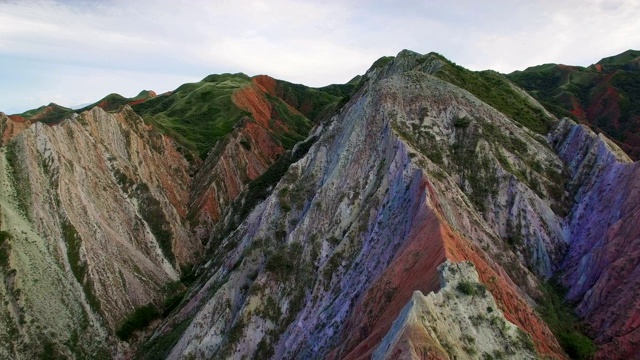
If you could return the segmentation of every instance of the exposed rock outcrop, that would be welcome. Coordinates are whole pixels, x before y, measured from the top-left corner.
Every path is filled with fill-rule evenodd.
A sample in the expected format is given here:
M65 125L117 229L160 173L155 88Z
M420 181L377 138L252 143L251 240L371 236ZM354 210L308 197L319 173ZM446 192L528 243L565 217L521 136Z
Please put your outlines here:
M430 293L426 296L419 291L415 291L410 301L402 310L390 330L373 353L372 360L391 359L471 359L492 357L497 358L508 357L520 359L537 359L538 357L530 337L519 328L505 319L491 294L479 281L471 262L455 263L445 262L437 268L440 273L440 290L436 293Z

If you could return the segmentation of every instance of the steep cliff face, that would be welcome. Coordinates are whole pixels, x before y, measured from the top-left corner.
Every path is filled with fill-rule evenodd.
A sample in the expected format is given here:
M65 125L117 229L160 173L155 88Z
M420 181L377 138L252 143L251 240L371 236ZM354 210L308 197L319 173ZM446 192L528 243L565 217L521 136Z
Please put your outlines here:
M557 205L549 194L556 184L548 174L561 174L564 166L542 138L516 123L469 93L428 74L438 67L439 58L403 52L392 62L367 74L368 80L331 122L317 127L307 156L292 164L284 176L271 178L265 186L272 193L243 219L230 212L210 242L210 261L200 269L201 280L194 286L178 312L165 321L139 356L216 358L251 356L283 358L370 357L416 289L426 293L439 289L437 266L447 259L473 261L505 317L532 335L537 352L560 359L564 355L552 334L528 304L528 295L538 294L534 272L546 276L558 267L565 244L562 220L550 208Z
M15 116L10 117L5 115L4 113L0 113L0 123L1 145L3 146L25 129L29 127L31 123L25 119Z
M640 340L638 302L640 256L637 255L640 244L640 227L637 221L640 215L640 195L638 181L640 174L640 163L634 163L614 144L603 136L595 134L587 128L565 120L551 136L560 156L567 162L572 178L570 185L576 204L569 218L570 229L569 240L571 244L562 270L562 281L569 288L568 299L578 303L577 310L590 324L600 347L597 358L630 358L640 352Z
M147 125L127 107L121 113L107 114L98 107L51 127L37 123L23 131L1 150L2 188L0 197L2 229L7 257L3 264L3 283L2 328L8 332L0 348L3 353L30 358L42 351L53 351L65 356L91 357L110 353L106 350L116 345L109 335L134 308L151 302L161 303L164 295L162 289L167 283L177 279L181 266L194 262L202 246L189 236L185 221L189 182L187 161L176 151L174 142Z

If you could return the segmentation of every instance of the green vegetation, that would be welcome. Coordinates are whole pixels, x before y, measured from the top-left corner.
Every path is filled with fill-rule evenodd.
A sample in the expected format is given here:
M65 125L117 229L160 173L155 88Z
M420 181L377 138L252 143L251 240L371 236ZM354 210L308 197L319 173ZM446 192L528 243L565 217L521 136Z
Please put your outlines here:
M67 256L72 272L80 284L83 283L86 272L86 265L82 262L80 257L81 243L82 241L74 226L69 221L63 221L61 225L62 232L66 243L67 251Z
M251 78L243 74L209 75L200 82L183 85L170 94L162 95L133 106L134 111L163 132L176 139L186 148L196 152L203 158L214 144L233 129L244 118L250 119L252 114L237 107L233 102L233 94L238 90L251 84ZM337 85L319 89L315 89L282 81L276 81L276 94L265 93L266 99L273 108L270 127L274 137L279 140L286 149L291 149L298 142L304 139L313 125L311 120L316 121L330 113L335 108L342 97L353 89L353 85ZM276 123L279 119L285 127ZM291 110L296 108L302 115ZM245 147L249 144L243 143Z
M571 358L581 360L591 359L597 349L590 338L584 334L586 329L585 325L579 321L572 307L564 301L566 291L557 281L551 280L540 287L544 291L544 296L540 304L538 310L542 318L552 331L565 351Z
M126 341L130 339L134 332L143 329L147 326L154 320L160 317L160 314L154 305L148 304L134 310L117 329L116 334L121 340Z
M204 157L215 142L231 131L241 118L251 115L246 111L240 109L232 102L232 94L242 87L250 84L251 79L243 74L224 74L220 75L211 75L197 83L184 84L170 94L162 95L132 106L135 112L166 134L178 140L182 145Z
M6 147L6 151L5 155L7 163L9 166L9 176L16 192L16 199L18 207L25 217L29 217L29 211L31 204L31 187L26 168L24 168L18 154L18 141L11 141Z
M280 278L284 278L291 275L294 270L294 263L287 252L287 251L277 251L269 257L266 263L266 270L274 274Z
M184 298L186 294L186 288L182 281L177 281L168 284L164 286L163 291L165 298L163 303L162 312L162 317L165 318L181 303Z
M584 67L550 64L529 68L523 71L517 71L508 75L509 79L527 91L552 113L559 117L570 117L582 122L586 122L597 131L605 133L616 141L634 160L640 158L640 148L636 134L638 129L638 119L640 115L640 67L630 61L638 57L639 51L630 50L621 54L603 59L599 63L602 67Z
M465 295L472 296L478 295L480 296L484 296L486 292L486 286L480 283L476 283L464 280L464 281L459 282L456 288L457 291Z
M452 159L453 163L458 169L462 175L462 181L461 188L465 191L465 181L469 185L471 192L466 191L469 198L476 208L481 212L486 211L486 199L490 196L497 194L497 176L492 164L491 160L488 156L477 151L477 148L480 134L475 126L466 128L460 128L456 133L456 141L452 148ZM491 141L483 131L482 135L491 143Z
M383 67L395 59L395 57L391 56L383 56L375 61L367 71L367 72L372 70L374 69L378 69Z
M12 236L8 232L4 231L0 231L0 270L8 271L9 267L9 257L11 246L10 241Z
M288 132L275 132L274 135L282 144L285 149L292 149L297 142L304 140L311 129L313 125L312 122L302 115L291 112L287 105L278 98L267 93L266 94L267 98L274 108L276 116L271 121L271 128L276 129L279 127L275 124L275 119L281 119L288 127Z
M187 318L172 326L170 332L163 333L144 344L141 349L137 358L144 359L155 360L166 359L169 353L173 347L178 341L191 322L192 318Z
M101 311L101 306L99 301L93 290L93 284L89 276L88 276L86 264L81 259L80 253L82 242L82 240L74 226L68 220L63 220L61 224L62 235L66 243L67 251L67 256L73 275L82 286L88 303L94 311L99 312Z
M163 254L170 262L175 263L175 257L172 248L172 234L170 230L164 213L160 203L151 193L148 186L144 183L141 183L136 186L134 192L138 200L138 210L142 217L149 226L150 229L156 239Z
M317 138L313 137L301 143L292 151L288 151L280 156L276 162L271 166L260 176L252 181L247 185L247 189L243 196L234 202L232 213L237 214L236 221L242 221L254 207L269 196L273 187L277 184L287 171L290 165L303 157L314 143ZM227 229L222 234L227 234L235 227L235 223L227 224ZM217 241L222 240L220 236Z
M620 54L613 56L604 58L597 62L599 64L612 66L610 65L625 65L635 59L640 57L640 51L636 50L632 50L630 49Z
M446 64L435 75L453 84L470 92L481 100L495 108L516 122L540 134L546 134L550 129L552 120L545 115L543 111L527 100L513 88L513 86L507 78L497 72L489 71L473 72L455 64L442 57L440 58Z
M277 94L280 99L303 114L307 118L315 123L327 116L335 109L340 107L341 99L348 98L356 86L352 84L336 85L331 85L321 88L312 88L298 84L293 84L285 81L277 80Z
M42 350L38 352L37 358L40 360L62 360L67 358L60 353L53 342L49 339L44 339L42 346Z
M49 125L56 124L67 118L74 113L74 110L58 105L54 103L50 103L50 104L46 106L42 106L38 108L27 111L18 115L30 120L36 120Z
M461 118L456 118L453 123L454 127L465 128L471 123L472 119L471 119L467 117L463 117Z

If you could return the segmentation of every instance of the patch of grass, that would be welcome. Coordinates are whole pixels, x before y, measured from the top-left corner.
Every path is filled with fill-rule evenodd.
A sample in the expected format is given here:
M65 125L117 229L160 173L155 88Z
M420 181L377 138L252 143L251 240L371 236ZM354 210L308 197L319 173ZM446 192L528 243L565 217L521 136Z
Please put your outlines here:
M19 115L33 121L39 121L46 124L51 125L60 123L63 120L68 118L74 111L71 109L63 107L54 103L50 103L49 105L30 110Z
M392 56L383 56L376 60L371 66L367 72L372 70L381 68L385 66L391 62L396 58Z
M166 359L173 346L177 343L181 336L188 327L193 319L187 318L178 323L174 326L172 326L171 331L161 334L144 344L135 358L140 359L155 360Z
M176 139L184 146L197 152L203 159L214 143L225 135L229 133L240 119L251 114L238 108L232 101L232 94L238 89L250 83L250 78L243 74L223 74L209 76L197 83L184 84L168 95L161 95L136 105L132 106L133 110L166 134Z
M552 119L545 115L543 111L528 101L520 94L512 88L512 85L506 77L494 71L489 71L473 72L442 58L446 64L435 75L453 84L470 92L484 102L490 105L510 118L514 121L540 134L546 134L550 130Z
M82 241L74 226L69 221L63 221L61 224L61 230L66 243L67 251L67 256L72 272L78 281L78 282L83 283L86 272L86 266L80 257L80 253Z
M185 147L198 153L203 159L216 142L232 131L243 118L248 119L252 117L251 113L237 107L233 102L233 94L242 87L250 86L252 79L244 74L223 74L209 76L197 83L184 84L170 94L162 95L132 106L133 110L164 133L174 138ZM266 99L273 108L270 127L273 136L288 150L307 136L314 122L328 115L336 108L339 101L353 90L354 85L337 85L318 89L276 80L275 94L265 93ZM240 143L247 148L248 142ZM279 120L285 127L275 123Z
M99 313L101 310L101 306L99 301L93 290L93 283L89 277L87 271L86 263L81 258L80 254L82 243L82 239L73 225L67 220L63 220L61 226L62 234L66 244L67 250L67 256L73 275L82 286L86 297L89 304L93 310Z

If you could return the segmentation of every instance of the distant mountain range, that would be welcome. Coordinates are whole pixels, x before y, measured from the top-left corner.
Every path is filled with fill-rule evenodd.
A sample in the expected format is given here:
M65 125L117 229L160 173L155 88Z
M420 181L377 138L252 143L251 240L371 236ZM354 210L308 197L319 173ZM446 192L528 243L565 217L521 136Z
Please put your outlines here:
M588 125L598 132L602 132L613 139L617 144L635 160L640 159L640 50L628 50L618 55L605 58L588 67L570 66L558 64L547 64L529 68L523 71L517 71L508 75L509 79L527 91L549 110L559 117L567 116Z

